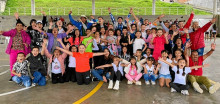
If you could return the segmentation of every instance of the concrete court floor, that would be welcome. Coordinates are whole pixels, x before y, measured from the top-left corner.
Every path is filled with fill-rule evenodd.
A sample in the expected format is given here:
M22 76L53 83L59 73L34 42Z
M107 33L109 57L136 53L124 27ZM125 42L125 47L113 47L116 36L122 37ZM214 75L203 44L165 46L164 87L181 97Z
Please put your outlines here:
M206 91L202 94L196 93L191 87L189 90L190 95L188 96L181 95L180 93L170 93L170 89L166 87L161 88L158 84L154 86L150 85L149 86L145 85L143 78L142 81L142 86L130 85L126 84L127 80L125 78L120 84L120 90L118 91L111 90L107 90L108 83L104 83L100 89L92 96L83 102L82 104L220 104L220 91L212 95L211 95ZM98 82L93 82L89 85L84 85L80 86L75 83L70 82L62 84L54 84L56 85L51 84L51 81L48 81L46 86L42 87L38 86L33 87L29 89L12 94L0 96L0 104L71 104L78 100L90 92L94 88L95 88ZM217 43L216 50L205 62L210 64L210 67L204 69L204 75L213 80L220 82L220 70L218 69L220 66L220 39L217 39ZM25 87L19 86L13 82L8 82L10 76L8 71L7 73L0 75L0 94L20 89ZM0 65L9 65L9 59L8 61L9 56L4 53L6 45L0 45ZM211 42L206 42L205 53L210 50L210 46ZM9 69L9 66L2 66L0 69L0 73L1 73Z

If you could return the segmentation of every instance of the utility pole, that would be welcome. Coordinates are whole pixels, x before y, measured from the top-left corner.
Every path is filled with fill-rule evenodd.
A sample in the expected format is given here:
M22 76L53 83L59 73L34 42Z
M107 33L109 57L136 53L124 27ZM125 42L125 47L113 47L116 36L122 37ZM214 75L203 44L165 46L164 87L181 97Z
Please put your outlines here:
M33 0L31 0L31 15L35 15L35 1Z

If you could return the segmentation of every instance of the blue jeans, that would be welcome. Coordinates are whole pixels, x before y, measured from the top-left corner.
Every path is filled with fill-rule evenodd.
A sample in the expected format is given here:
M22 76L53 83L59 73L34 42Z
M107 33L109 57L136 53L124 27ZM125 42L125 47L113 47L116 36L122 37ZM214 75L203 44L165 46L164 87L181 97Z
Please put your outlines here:
M170 74L165 75L161 74L159 74L159 78L170 79L172 79Z
M150 80L155 82L158 77L159 76L157 76L153 74L144 74L143 76L145 80L145 81L149 81Z
M92 75L102 81L103 81L103 76L102 78L103 70L104 69L96 69L98 70L92 69ZM107 79L110 79L110 74L108 73L105 75Z
M102 46L102 51L104 51L104 49L108 48L106 47L108 46Z
M17 83L21 83L21 82L25 85L23 86L29 87L31 84L31 78L28 76L22 75L21 77L15 76L12 77L12 80Z
M204 47L197 50L199 56L203 56L204 51Z
M118 55L122 55L121 54L122 49L121 48L117 48L118 52Z
M33 75L34 79L33 78L33 83L36 83L40 86L45 86L46 84L46 80L45 76L43 76L40 72L36 71L35 71Z

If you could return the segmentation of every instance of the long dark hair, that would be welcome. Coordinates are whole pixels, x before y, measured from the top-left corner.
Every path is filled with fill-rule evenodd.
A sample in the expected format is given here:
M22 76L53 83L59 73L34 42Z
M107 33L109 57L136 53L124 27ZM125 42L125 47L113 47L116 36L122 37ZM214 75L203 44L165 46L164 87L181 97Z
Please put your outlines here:
M182 76L185 76L185 67L184 65ZM177 74L179 74L179 65L177 65ZM182 60L184 60L186 63L186 60L184 59L179 59L178 62Z
M214 31L215 30L216 30L217 27L215 23L213 26Z
M133 56L132 56L129 61L130 63L132 59L135 59L137 61L135 57ZM136 63L135 62L136 71L137 69L138 68ZM131 66L130 69L132 67L132 63L131 62Z
M105 57L105 55L104 55L104 59L108 60L109 59L113 57L111 54L109 49L107 48L105 48L104 51L107 50L109 53L108 57Z
M133 42L134 42L137 37L136 38L136 34L139 32L142 33L140 31L136 31L135 36ZM139 37L142 38L142 35Z
M75 32L78 31L79 31L79 41L81 44L80 40L81 36L80 35L80 31L77 29L75 29L73 37L73 44L75 41L76 36Z
M52 57L52 62L55 62L53 60L54 56L54 52L57 50L60 52L62 52L60 50L56 49L54 49Z

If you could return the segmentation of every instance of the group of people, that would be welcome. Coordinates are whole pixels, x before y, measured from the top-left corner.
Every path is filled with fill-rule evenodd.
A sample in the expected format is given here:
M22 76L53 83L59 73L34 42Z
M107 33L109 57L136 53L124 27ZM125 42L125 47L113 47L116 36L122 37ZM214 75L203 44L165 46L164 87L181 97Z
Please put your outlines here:
M42 86L46 85L47 79L52 79L52 84L68 82L70 81L75 82L79 85L85 84L88 85L93 79L93 81L97 80L109 83L108 88L109 89L119 90L119 86L121 81L126 78L128 84L142 85L140 78L143 78L146 85L156 85L156 80L159 79L159 84L161 87L166 86L171 88L171 92L179 92L185 95L189 95L188 89L189 89L188 81L198 93L203 93L203 89L201 89L199 85L205 85L206 89L212 94L219 90L220 84L209 79L203 75L203 68L209 66L208 64L204 64L204 60L212 54L215 50L215 43L211 44L211 49L208 53L204 54L205 43L204 42L204 34L213 23L217 20L213 19L202 27L200 27L197 21L193 21L194 13L192 12L187 22L181 21L170 22L161 20L166 15L161 15L152 22L147 19L141 22L138 17L134 14L133 9L131 8L126 18L120 17L115 18L111 12L110 7L108 10L112 23L105 23L104 18L99 16L97 21L93 15L90 20L83 14L79 20L73 19L71 15L72 11L69 12L69 18L70 22L63 26L63 20L58 20L54 23L50 20L48 30L43 30L47 19L46 13L42 12L43 16L43 20L38 20L32 19L28 27L23 23L19 17L18 13L15 13L16 23L16 28L9 31L0 31L0 35L11 37L6 52L6 53L10 55L10 63L11 79L9 80L28 87L37 85ZM128 19L132 16L134 17L134 22ZM160 25L163 28L156 28Z

